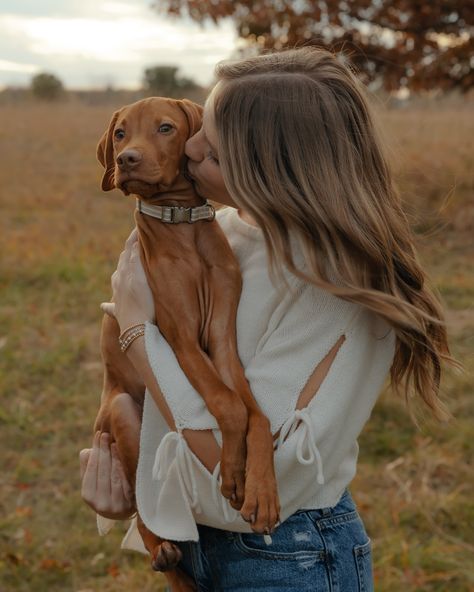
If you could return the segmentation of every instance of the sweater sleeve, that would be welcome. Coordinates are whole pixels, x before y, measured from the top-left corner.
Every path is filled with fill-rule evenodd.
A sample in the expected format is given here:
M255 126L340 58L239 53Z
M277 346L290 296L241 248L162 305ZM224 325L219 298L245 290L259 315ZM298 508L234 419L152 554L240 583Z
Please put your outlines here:
M281 428L276 448L286 450L299 464L311 469L310 474L316 475L317 486L309 477L305 484L302 472L298 473L301 484L297 492L292 490L290 497L284 502L291 505L294 493L295 509L302 506L303 491L306 486L311 499L334 494L331 490L334 483L349 483L355 474L358 449L357 439L370 416L393 360L395 348L395 335L387 323L369 311L362 309L351 320L342 333L345 338L336 355L327 374L307 406L301 409L293 408L287 415ZM322 500L320 508L327 504ZM318 486L326 486L318 491ZM286 479L290 478L287 471Z

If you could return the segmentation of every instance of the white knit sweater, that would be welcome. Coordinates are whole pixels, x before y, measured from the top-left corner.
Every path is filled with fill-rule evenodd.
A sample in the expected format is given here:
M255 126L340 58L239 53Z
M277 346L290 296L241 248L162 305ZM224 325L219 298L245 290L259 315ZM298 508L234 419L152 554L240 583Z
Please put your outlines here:
M260 229L243 221L234 208L227 207L217 212L217 218L240 264L243 286L237 317L238 352L254 397L270 421L272 433L281 432L275 451L275 467L280 497L282 521L299 509L329 507L335 505L355 474L358 451L357 438L371 412L393 359L395 343L394 333L386 322L357 304L347 302L287 274L293 289L284 291L273 285L268 274L268 263L263 235ZM145 343L150 364L174 417L179 432L170 432L148 391L145 398L136 489L138 509L147 527L161 537L173 540L199 540L196 523L232 531L251 532L250 527L219 493L219 464L212 476L189 448L181 432L182 428L213 429L217 440L222 441L216 421L182 371L172 350L155 325L146 324ZM303 410L295 410L297 400L310 375L343 334L345 339L316 395ZM143 549L134 521L122 544L126 548ZM99 520L100 530L105 531L107 521Z

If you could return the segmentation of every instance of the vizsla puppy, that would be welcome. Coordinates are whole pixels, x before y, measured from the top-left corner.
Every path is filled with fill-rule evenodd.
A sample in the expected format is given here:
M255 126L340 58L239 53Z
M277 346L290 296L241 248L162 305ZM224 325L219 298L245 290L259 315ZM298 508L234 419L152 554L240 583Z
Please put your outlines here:
M174 351L181 367L216 419L222 433L221 472L223 494L245 519L256 516L251 528L258 532L274 527L278 517L279 507L273 463L273 443L268 421L253 398L238 356L235 321L242 285L238 263L218 223L214 220L213 209L200 198L182 172L185 166L184 143L200 128L202 108L189 101L150 97L125 107L115 113L98 146L98 159L105 168L102 187L105 192L116 188L139 199L142 206L134 213L138 231L141 257L154 297L156 321L162 333ZM119 329L117 322L106 314L103 320L101 344L105 372L101 405L94 430L109 431L116 442L120 458L131 484L135 484L141 416L144 397L144 385L118 343ZM174 554L169 552L169 541L165 545L139 522L140 531L156 569L167 570L180 558L179 549L174 546ZM178 571L168 572L173 590L187 589ZM164 221L152 216L158 205L169 206ZM197 213L210 212L209 219L194 220Z

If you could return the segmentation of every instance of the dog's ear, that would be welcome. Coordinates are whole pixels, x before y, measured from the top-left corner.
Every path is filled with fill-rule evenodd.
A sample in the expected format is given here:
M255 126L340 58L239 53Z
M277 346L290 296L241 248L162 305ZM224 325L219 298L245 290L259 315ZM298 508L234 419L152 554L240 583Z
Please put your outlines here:
M113 144L113 136L114 130L120 111L114 113L107 129L102 136L97 147L97 157L99 161L105 169L105 170L102 180L102 191L109 191L115 188L114 181L114 174L115 166Z
M177 104L186 116L188 123L189 128L189 132L188 139L192 136L201 128L202 120L203 107L200 105L186 99L177 100Z

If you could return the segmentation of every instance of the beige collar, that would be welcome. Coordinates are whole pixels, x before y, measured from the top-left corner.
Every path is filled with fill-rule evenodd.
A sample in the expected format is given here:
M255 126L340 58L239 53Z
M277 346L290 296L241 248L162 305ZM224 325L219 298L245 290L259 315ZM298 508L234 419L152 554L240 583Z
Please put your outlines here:
M215 210L213 206L206 201L204 205L193 207L167 206L151 205L143 202L137 198L137 210L141 213L158 219L166 223L170 223L174 224L183 222L192 223L201 220L207 220L212 221L215 217Z

